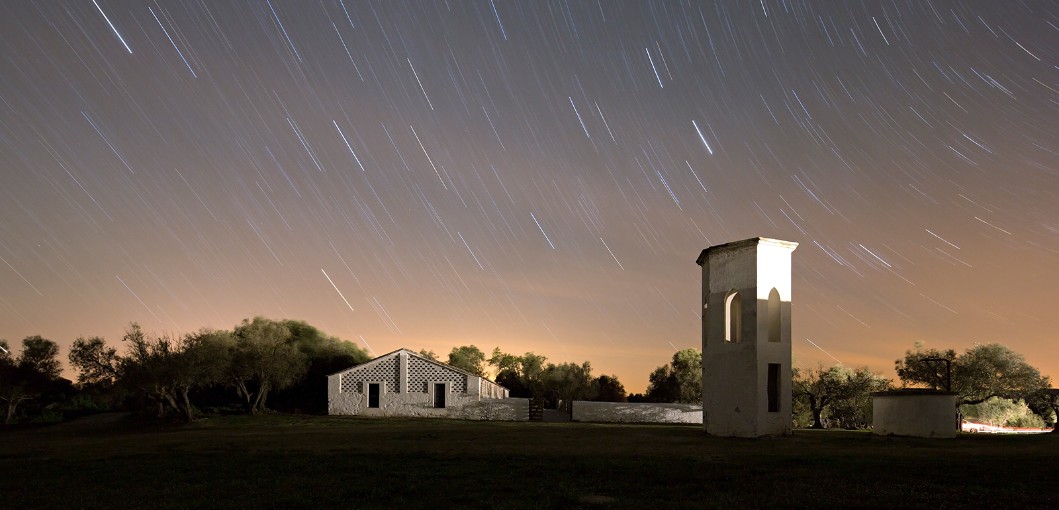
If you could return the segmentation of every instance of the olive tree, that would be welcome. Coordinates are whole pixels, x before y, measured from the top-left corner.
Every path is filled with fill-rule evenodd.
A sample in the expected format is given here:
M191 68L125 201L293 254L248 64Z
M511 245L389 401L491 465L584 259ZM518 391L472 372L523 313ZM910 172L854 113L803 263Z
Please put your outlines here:
M283 411L294 412L327 413L327 375L367 361L371 359L368 353L353 343L327 334L303 321L293 320L285 320L281 323L288 328L291 334L289 341L304 357L305 369L303 375L286 388L276 388L269 400L272 407Z
M622 384L615 375L600 375L592 381L592 395L591 400L605 402L622 402L626 401L626 390Z
M1041 417L1046 426L1052 426L1054 434L1059 434L1059 399L1059 388L1045 388L1033 394L1026 401L1027 404L1034 413Z
M256 316L252 321L244 319L234 332L235 341L232 348L231 361L228 373L229 379L246 405L248 412L255 414L265 409L269 392L285 388L293 384L303 376L306 370L306 357L291 340L292 336L290 328L283 323Z
M98 385L109 386L114 384L119 375L119 357L116 349L108 346L102 337L93 337L89 338L79 337L72 344L68 358L71 364L78 372L77 382L82 385Z
M454 347L448 357L448 364L452 366L478 376L485 376L486 355L477 347L473 345L468 346Z
M19 405L27 401L41 397L55 382L61 380L61 367L58 360L58 347L56 343L37 335L23 339L21 355L13 355L5 341L0 341L0 381L0 399L6 403L4 423L9 424L13 422Z
M645 396L647 401L654 402L702 403L702 358L701 351L689 348L675 352L669 364L658 367L649 375L649 385Z
M572 401L577 400L587 400L593 396L593 388L590 363L586 361L579 365L575 363L548 364L542 375L542 382L546 403L549 407L571 411Z
M173 413L186 421L195 419L195 408L189 395L192 389L205 387L222 381L229 365L229 336L224 332L204 330L181 337L148 335L137 323L131 323L123 338L126 345L125 354L118 355L115 349L107 347L101 338L86 339L80 338L73 345L70 355L71 363L81 372L78 380L82 383L113 384L137 391L155 404L157 416L161 418Z
M820 365L814 369L796 370L793 381L793 396L796 401L808 408L812 415L813 424L810 428L818 429L827 428L827 423L831 422L843 428L852 429L866 428L871 422L871 392L886 390L892 386L890 381L864 367L850 369L841 365L826 368Z
M509 390L512 397L535 399L539 402L544 396L542 377L546 367L547 357L530 352L520 356L504 353L496 346L487 363L497 369L496 382Z
M958 395L958 405L972 405L981 403L993 397L998 397L1017 401L1029 398L1049 385L1048 377L1042 377L1039 371L1028 363L1023 356L1003 345L994 343L975 345L958 356L954 350L923 349L921 345L912 350L906 351L904 358L895 361L895 371L904 385L927 385L940 389L943 378L935 369L937 365L927 362L932 359L947 360L951 365L951 390Z

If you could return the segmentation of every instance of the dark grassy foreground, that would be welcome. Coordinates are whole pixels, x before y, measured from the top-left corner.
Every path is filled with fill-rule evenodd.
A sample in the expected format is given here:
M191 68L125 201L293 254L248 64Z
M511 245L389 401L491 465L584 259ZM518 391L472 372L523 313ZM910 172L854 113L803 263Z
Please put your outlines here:
M798 431L791 437L746 440L706 437L697 426L496 423L271 415L262 417L217 417L182 426L146 425L99 416L46 428L0 431L0 508L335 508L532 508L853 507L930 508L947 507L1059 508L1059 475L1054 464L1059 445L1056 435L1022 436L965 435L953 440L882 438L859 432Z

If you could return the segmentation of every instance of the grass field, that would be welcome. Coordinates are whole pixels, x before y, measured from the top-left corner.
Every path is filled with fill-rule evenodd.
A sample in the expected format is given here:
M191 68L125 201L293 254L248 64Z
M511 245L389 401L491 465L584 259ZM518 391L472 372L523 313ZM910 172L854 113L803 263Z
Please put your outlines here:
M208 418L189 425L147 425L104 415L49 427L0 431L0 508L399 508L662 508L829 507L941 508L946 507L1059 508L1059 472L1055 465L1059 439L1055 434L1030 436L965 435L949 440L884 438L861 432L797 430L793 436L750 440L706 437L698 426L506 423L277 415Z

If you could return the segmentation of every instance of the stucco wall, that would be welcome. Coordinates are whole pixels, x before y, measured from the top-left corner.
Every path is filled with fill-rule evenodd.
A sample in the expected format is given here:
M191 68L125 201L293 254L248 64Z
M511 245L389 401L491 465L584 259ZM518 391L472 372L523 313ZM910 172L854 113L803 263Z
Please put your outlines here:
M908 393L892 392L873 395L873 430L875 434L931 438L954 438L957 434L956 395L943 393Z
M514 398L492 399L483 398L479 401L470 402L459 409L453 409L450 417L459 419L472 420L505 421L528 421L529 415L529 398Z
M693 404L630 403L608 402L574 401L572 407L572 420L583 422L645 423L676 423L703 424L702 406Z
M712 435L745 437L790 434L792 405L791 370L791 253L798 244L779 240L756 238L710 247L702 253L698 262L702 265L702 335L704 408L706 412L705 431ZM727 298L731 291L737 291L740 297L741 338L730 341L726 331L728 310ZM774 287L778 294L779 342L769 341L769 295ZM778 364L778 410L768 411L768 376L770 364Z
M341 387L341 374L334 374L328 377L328 413L332 415L433 417L448 417L462 419L483 420L528 421L529 404L528 399L501 399L481 398L476 394L450 392L446 394L446 408L433 408L434 399L432 393L416 392L396 393L385 387L380 395L378 408L367 408L367 394L354 391L343 391Z

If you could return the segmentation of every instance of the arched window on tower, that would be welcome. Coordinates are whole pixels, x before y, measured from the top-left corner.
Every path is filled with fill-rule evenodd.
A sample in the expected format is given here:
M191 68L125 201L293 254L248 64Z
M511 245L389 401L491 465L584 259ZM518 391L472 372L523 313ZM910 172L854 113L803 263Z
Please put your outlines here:
M725 299L725 340L728 342L740 342L742 335L742 314L741 297L737 290L732 289L727 295Z
M781 302L778 290L774 287L770 292L767 305L768 317L768 341L776 343L781 342Z

